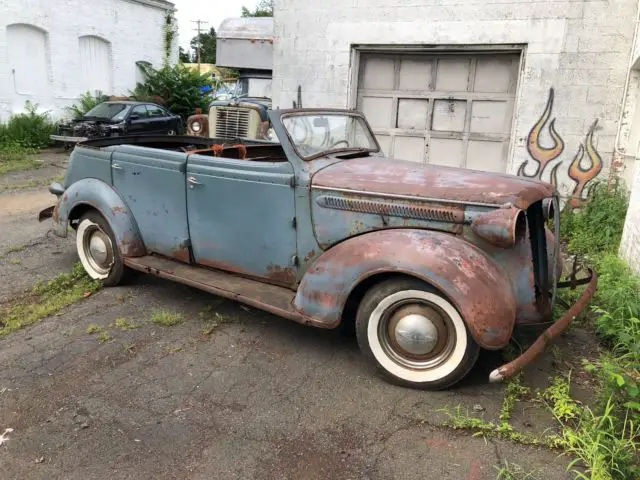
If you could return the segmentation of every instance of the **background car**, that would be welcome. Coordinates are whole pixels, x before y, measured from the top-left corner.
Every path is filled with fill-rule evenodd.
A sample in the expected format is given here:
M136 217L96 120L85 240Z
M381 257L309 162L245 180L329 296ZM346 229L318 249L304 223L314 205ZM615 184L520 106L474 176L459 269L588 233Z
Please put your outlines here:
M181 117L173 114L163 107L153 103L129 101L110 101L101 103L85 114L82 119L77 119L60 125L59 130L56 135L51 135L51 140L63 142L67 145L94 138L109 137L128 135L161 134L176 135L183 131L183 123Z

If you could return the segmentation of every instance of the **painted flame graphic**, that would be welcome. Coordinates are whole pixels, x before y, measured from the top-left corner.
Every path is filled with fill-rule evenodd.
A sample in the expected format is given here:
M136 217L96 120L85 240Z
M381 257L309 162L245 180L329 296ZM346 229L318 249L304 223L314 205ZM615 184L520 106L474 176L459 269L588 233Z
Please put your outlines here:
M540 178L546 167L549 163L557 158L562 154L565 145L563 140L557 132L555 128L555 118L549 122L553 108L554 96L554 90L552 87L549 92L549 96L546 107L542 115L530 132L528 136L527 149L536 164L536 170L534 174L530 175L525 173L525 168L529 161L525 162L519 167L518 175L533 178L535 177ZM549 134L554 142L553 147L548 148L540 145L540 135L548 123Z
M603 160L593 144L593 136L599 120L595 120L591 126L585 139L584 146L580 145L578 152L572 161L567 172L569 177L575 181L576 185L572 193L571 204L572 208L580 208L588 199L585 198L585 189L589 183L602 171L603 165ZM583 160L585 151L592 165L589 168L583 169L580 162Z

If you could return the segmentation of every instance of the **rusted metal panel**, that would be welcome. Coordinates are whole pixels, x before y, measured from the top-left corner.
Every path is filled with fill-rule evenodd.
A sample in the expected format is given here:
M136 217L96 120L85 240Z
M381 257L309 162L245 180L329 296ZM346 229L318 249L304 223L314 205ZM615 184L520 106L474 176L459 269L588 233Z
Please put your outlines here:
M450 206L441 204L400 199L379 198L350 194L343 192L324 192L320 189L313 189L312 194L312 211L315 235L320 246L325 249L338 242L355 235L386 228L422 228L460 234L464 220L464 208L459 205Z
M115 189L121 196L137 221L139 231L147 251L172 256L175 252L183 249L189 238L189 232L186 213L187 209L186 199L185 176L187 153L130 145L116 146L112 158L113 184ZM113 205L117 209L123 209L123 205Z
M458 170L432 165L417 165L412 162L378 158L373 161L369 158L356 158L330 166L318 172L312 179L313 186L345 189L372 192L380 195L404 195L410 197L425 197L441 201L498 205L510 204L516 208L525 210L534 202L553 196L554 187L546 183L513 176L488 173L470 170Z
M453 303L466 321L472 335L481 346L491 349L502 348L510 338L516 317L516 303L511 281L503 270L483 252L461 238L439 232L409 229L377 231L346 240L322 254L304 276L298 290L294 305L303 314L329 326L335 326L340 322L342 311L349 294L358 283L372 275L383 273L404 273L421 279L443 292Z
M74 213L74 209L90 207L98 210L109 224L114 234L121 253L124 257L132 257L145 255L146 250L135 219L130 209L114 189L109 185L99 180L91 178L87 178L74 182L63 194L53 215L54 225L54 231L58 236L66 237L69 218Z
M534 362L544 351L550 343L568 329L573 320L584 310L595 293L597 288L598 278L597 273L592 272L591 280L587 288L577 302L558 320L543 333L521 356L491 372L490 377L490 382L499 382L508 379L515 375L528 365Z
M187 167L187 189L189 230L195 261L200 264L226 269L245 275L264 279L272 283L289 286L295 283L297 275L297 248L294 221L296 216L295 205L294 170L289 162L251 162L238 159L206 157L202 155L190 155Z

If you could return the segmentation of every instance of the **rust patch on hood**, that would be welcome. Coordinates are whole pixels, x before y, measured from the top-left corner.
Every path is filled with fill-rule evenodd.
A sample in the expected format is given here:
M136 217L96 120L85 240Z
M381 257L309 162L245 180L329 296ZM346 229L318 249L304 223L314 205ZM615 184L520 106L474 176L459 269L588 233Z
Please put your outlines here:
M340 162L329 166L316 173L312 179L312 186L316 188L326 187L376 193L383 195L400 195L409 197L437 199L466 203L479 203L491 205L503 205L509 203L519 209L525 209L535 202L553 195L554 187L549 183L515 176L433 165L422 165L413 162L376 157L366 157Z

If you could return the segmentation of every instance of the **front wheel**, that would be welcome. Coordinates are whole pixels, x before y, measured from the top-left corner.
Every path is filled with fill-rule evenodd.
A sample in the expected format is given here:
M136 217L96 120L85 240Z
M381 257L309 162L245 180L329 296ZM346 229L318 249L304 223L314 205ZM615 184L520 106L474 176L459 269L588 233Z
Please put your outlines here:
M76 240L77 251L84 269L92 279L101 280L105 286L116 286L122 281L125 271L124 263L119 251L114 234L106 220L97 212L91 211L82 216L78 224Z
M461 316L448 299L428 285L415 279L398 278L385 281L371 288L365 295L359 307L356 319L356 332L358 343L363 353L374 361L385 376L396 384L422 389L435 390L447 388L460 381L471 369L477 360L480 349L471 336Z

